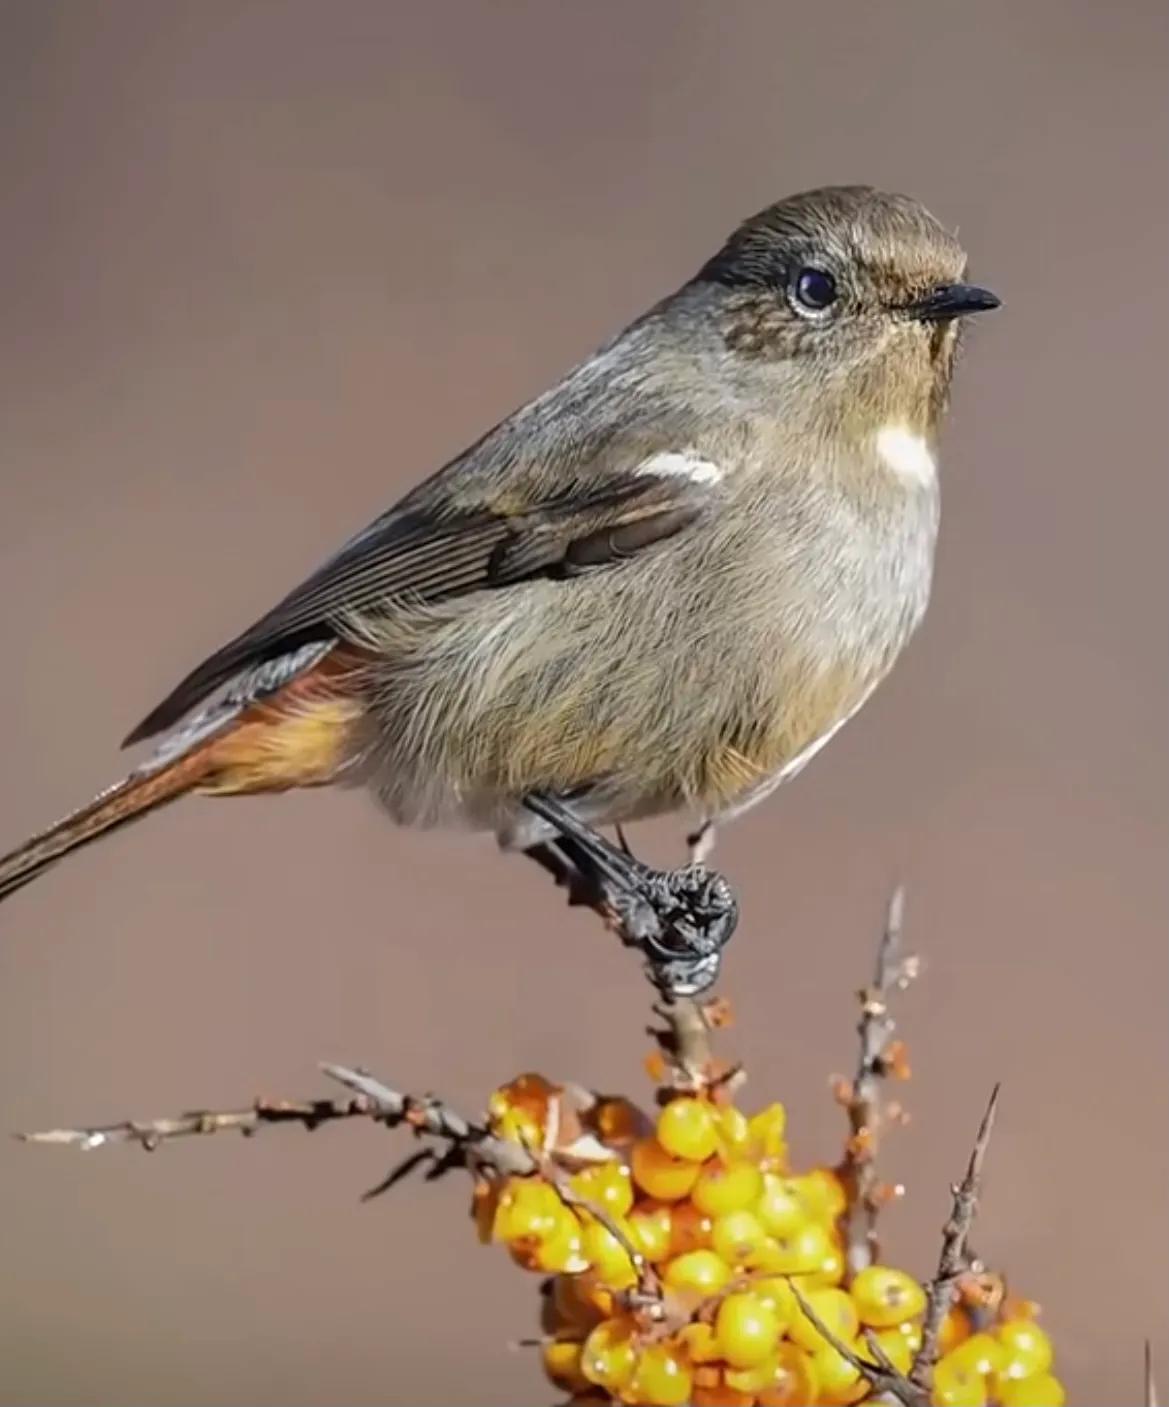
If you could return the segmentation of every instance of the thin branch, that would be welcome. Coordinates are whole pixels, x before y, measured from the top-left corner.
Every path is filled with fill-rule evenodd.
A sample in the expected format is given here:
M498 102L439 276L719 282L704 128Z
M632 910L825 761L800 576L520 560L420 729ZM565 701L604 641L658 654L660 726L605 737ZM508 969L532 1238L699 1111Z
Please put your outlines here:
M1155 1381L1151 1341L1146 1340L1144 1348L1144 1407L1158 1407L1158 1396Z
M994 1124L1001 1087L996 1083L982 1119L964 1178L954 1189L950 1215L944 1227L942 1246L937 1272L930 1286L920 1345L909 1375L912 1382L927 1393L932 1383L933 1370L938 1358L941 1328L953 1301L956 1286L969 1267L968 1237L977 1209L981 1188L982 1169Z
M890 1073L900 1073L893 1037L896 1026L890 1011L890 998L907 987L918 972L917 958L902 954L902 934L904 915L904 889L899 886L892 893L879 946L873 984L860 992L861 1017L857 1028L860 1040L860 1052L855 1077L850 1085L843 1082L838 1096L846 1109L851 1131L839 1171L848 1193L848 1208L842 1219L850 1277L878 1259L876 1221L886 1198L876 1170L876 1158L888 1111L882 1108L882 1083Z
M72 1128L62 1128L15 1134L22 1141L31 1143L73 1145L86 1151L121 1143L134 1143L151 1152L167 1140L235 1131L249 1137L266 1125L296 1123L311 1131L326 1123L353 1118L370 1118L374 1112L360 1100L329 1100L299 1101L258 1098L249 1108L229 1111L198 1110L146 1121L128 1120L112 1124Z
M170 1139L234 1131L250 1136L267 1124L295 1123L312 1130L325 1123L360 1117L392 1128L405 1124L418 1134L446 1142L448 1164L491 1168L503 1174L526 1174L536 1171L536 1158L519 1144L493 1136L486 1128L473 1124L441 1101L429 1096L420 1098L394 1090L362 1070L334 1064L322 1064L322 1073L351 1090L351 1099L302 1101L257 1099L250 1108L230 1111L201 1110L147 1121L127 1120L113 1124L49 1130L16 1135L25 1142L70 1145L89 1150L120 1143L135 1143L150 1152Z

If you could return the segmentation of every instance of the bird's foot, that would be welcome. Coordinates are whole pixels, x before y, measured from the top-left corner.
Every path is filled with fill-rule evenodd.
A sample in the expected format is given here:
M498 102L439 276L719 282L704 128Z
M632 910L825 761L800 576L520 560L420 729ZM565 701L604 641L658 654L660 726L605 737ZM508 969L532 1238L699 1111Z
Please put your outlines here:
M738 922L738 903L726 878L698 863L667 871L652 869L581 822L566 805L552 797L535 794L524 801L527 808L556 828L559 837L527 851L569 889L569 903L584 903L595 909L614 927L625 944L642 952L650 979L663 992L673 996L692 996L709 988L719 975L722 953Z

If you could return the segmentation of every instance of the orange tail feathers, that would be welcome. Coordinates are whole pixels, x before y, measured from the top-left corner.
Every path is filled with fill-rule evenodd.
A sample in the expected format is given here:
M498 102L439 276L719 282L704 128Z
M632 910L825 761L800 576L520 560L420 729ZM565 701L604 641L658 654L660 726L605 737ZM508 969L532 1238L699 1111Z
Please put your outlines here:
M323 785L333 780L354 757L353 738L362 710L358 698L338 692L334 665L307 672L267 699L250 704L210 733L196 733L185 750L178 746L164 744L159 756L0 860L0 901L70 853L190 792L226 795Z

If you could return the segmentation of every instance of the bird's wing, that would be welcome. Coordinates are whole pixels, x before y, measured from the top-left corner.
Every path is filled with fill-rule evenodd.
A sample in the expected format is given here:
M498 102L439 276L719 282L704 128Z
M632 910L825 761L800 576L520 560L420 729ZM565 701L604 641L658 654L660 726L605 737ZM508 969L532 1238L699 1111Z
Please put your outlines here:
M304 647L342 639L346 622L393 610L402 602L435 602L479 590L500 588L537 576L565 577L614 565L685 529L713 502L714 465L685 450L660 425L607 434L591 455L579 442L564 444L563 431L549 444L506 423L421 486L357 536L257 622L194 669L126 738L127 745L169 728L221 686L268 662L318 661L321 653ZM560 456L541 464L531 450Z

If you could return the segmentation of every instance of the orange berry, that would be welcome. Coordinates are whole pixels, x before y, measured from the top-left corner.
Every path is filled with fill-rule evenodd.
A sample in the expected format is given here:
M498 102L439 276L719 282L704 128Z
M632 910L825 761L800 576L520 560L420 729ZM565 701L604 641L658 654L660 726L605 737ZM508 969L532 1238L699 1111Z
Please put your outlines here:
M749 1264L753 1255L759 1251L767 1239L763 1228L755 1215L747 1210L737 1210L714 1219L711 1231L711 1246L731 1266L741 1266Z
M713 1155L718 1146L718 1127L714 1110L708 1101L690 1097L676 1097L664 1106L658 1118L656 1131L659 1144L668 1153L677 1158L700 1162Z
M622 1316L604 1321L593 1329L584 1343L580 1361L581 1372L588 1381L611 1392L620 1392L632 1378L636 1364L636 1352L632 1322Z
M568 1180L573 1191L590 1202L617 1217L623 1217L633 1207L634 1193L629 1167L615 1161L590 1166L575 1174Z
M589 1390L590 1384L581 1371L582 1344L578 1342L559 1340L544 1344L542 1354L544 1371L552 1383L562 1390L572 1392Z
M716 1338L726 1361L734 1368L750 1368L764 1361L776 1348L780 1333L780 1322L770 1304L762 1298L748 1291L725 1295L718 1309L714 1325Z
M716 1294L727 1286L732 1273L725 1261L712 1250L700 1249L685 1253L673 1259L666 1264L663 1275L664 1284L675 1291L693 1293L704 1297Z
M628 1215L626 1221L631 1241L648 1262L655 1263L666 1258L670 1252L672 1240L672 1222L671 1209L668 1205L643 1202L634 1208Z
M619 1097L602 1099L592 1112L592 1122L601 1141L610 1146L625 1146L640 1135L649 1122L639 1109L626 1099Z
M646 1194L656 1199L671 1202L685 1197L694 1186L700 1171L700 1164L677 1158L665 1150L655 1138L646 1138L634 1143L631 1158L633 1178Z
M819 1385L813 1358L802 1350L790 1344L781 1343L777 1352L775 1372L772 1382L757 1393L756 1400L760 1407L803 1407L818 1400Z
M925 1291L915 1279L905 1272L885 1265L872 1265L859 1271L853 1280L850 1291L861 1321L866 1325L879 1328L893 1327L924 1312L926 1301Z
M762 1174L755 1164L742 1160L725 1162L721 1159L703 1166L693 1186L691 1198L695 1206L702 1212L714 1217L751 1207L758 1199L762 1190Z
M997 1383L996 1396L1000 1407L1065 1407L1066 1393L1060 1380L1045 1371L1028 1377L1002 1380Z
M696 1249L704 1249L710 1246L713 1223L712 1218L699 1211L690 1201L684 1201L671 1206L671 1237L670 1256L677 1256Z
M1048 1372L1053 1360L1053 1351L1050 1338L1034 1320L1017 1320L1001 1323L994 1333L1004 1353L1003 1361L994 1369L1000 1379L1023 1379Z
M558 1274L553 1281L551 1295L552 1309L556 1326L586 1332L592 1329L603 1315L589 1300L591 1277L577 1274Z
M813 1288L802 1292L806 1303L838 1340L850 1342L858 1335L859 1323L856 1308L848 1293L836 1288ZM829 1342L819 1331L797 1302L798 1314L791 1322L786 1332L793 1341L811 1352L822 1350Z
M693 1407L751 1407L755 1399L752 1395L740 1392L721 1382L708 1386L695 1384L690 1401Z
M969 1316L962 1308L955 1306L950 1309L943 1320L939 1337L939 1353L942 1357L971 1336L972 1330Z
M692 1372L678 1349L666 1343L654 1343L640 1350L632 1379L623 1395L627 1400L659 1407L680 1407L689 1400L692 1383Z

